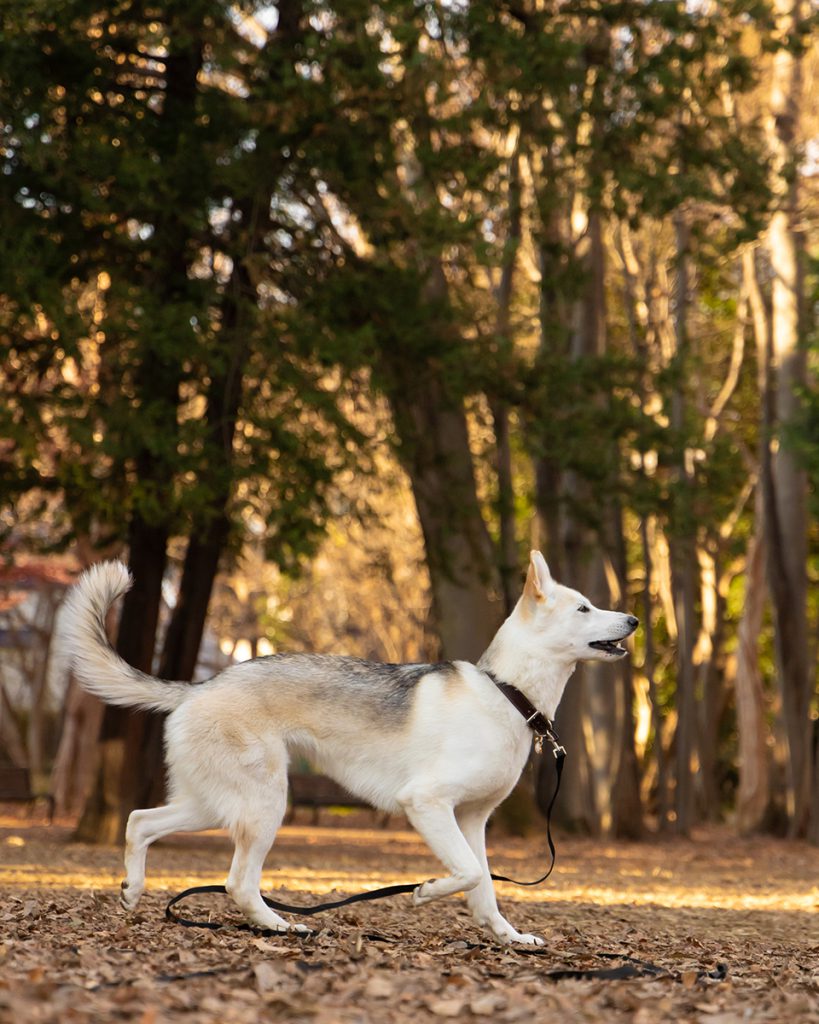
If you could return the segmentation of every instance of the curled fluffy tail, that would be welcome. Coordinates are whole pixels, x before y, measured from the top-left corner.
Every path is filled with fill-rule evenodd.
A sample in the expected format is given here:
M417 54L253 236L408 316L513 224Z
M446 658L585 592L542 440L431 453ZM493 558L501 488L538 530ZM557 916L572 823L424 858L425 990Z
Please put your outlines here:
M133 581L126 567L121 562L112 561L96 565L85 571L66 598L60 621L58 644L68 656L78 680L85 689L111 704L161 711L170 711L179 706L189 693L189 684L178 682L166 682L145 674L127 664L110 646L105 627L105 618L113 602L129 590Z

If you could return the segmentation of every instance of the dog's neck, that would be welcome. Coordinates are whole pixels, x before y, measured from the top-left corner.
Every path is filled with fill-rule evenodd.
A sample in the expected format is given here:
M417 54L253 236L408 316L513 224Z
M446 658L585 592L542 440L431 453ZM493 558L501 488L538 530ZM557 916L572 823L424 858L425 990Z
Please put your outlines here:
M496 678L517 688L550 720L554 719L556 711L566 685L576 666L576 662L563 662L552 658L546 663L542 657L527 656L510 648L510 644L499 633L477 663L478 669L490 671Z

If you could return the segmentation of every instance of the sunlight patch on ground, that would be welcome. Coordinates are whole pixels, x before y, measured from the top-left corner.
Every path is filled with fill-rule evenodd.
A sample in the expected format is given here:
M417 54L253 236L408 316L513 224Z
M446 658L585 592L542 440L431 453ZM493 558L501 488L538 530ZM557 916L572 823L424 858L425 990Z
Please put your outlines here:
M716 883L714 887L697 888L671 884L658 886L635 887L633 883L622 886L561 884L559 875L548 888L525 890L500 882L497 887L501 898L528 903L575 901L603 906L623 905L764 911L768 910L814 912L819 908L819 886L804 891L780 888L774 892L751 892L740 889L732 891ZM265 871L263 878L263 890L285 889L304 893L306 903L311 895L320 896L337 891L345 893L376 888L385 885L416 880L418 876L404 873L317 870L305 868ZM82 871L68 866L64 871L28 864L10 864L0 866L0 886L24 889L39 887L65 889L118 891L122 875L120 871ZM177 891L194 884L224 883L225 872L193 871L147 873L147 889Z

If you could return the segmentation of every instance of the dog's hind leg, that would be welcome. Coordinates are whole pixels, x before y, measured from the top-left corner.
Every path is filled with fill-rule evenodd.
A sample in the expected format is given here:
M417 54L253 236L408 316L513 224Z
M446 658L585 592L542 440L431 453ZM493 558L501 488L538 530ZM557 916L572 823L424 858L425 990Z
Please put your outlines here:
M518 932L500 913L486 853L485 840L486 823L493 807L472 807L459 809L457 816L463 834L482 868L482 875L480 883L466 894L469 907L477 924L486 929L501 943L517 942L532 945L544 945L544 940L535 935Z
M129 910L135 907L144 889L146 856L148 848L153 842L175 831L198 831L212 827L216 824L208 813L189 800L178 800L159 807L133 811L129 817L126 830L125 865L127 878L122 882L120 898L124 907Z
M434 853L451 874L447 877L428 881L415 888L413 902L419 905L462 891L471 890L481 882L482 871L479 863L457 824L453 807L445 802L426 799L419 794L402 800L402 805L411 823Z
M243 791L241 804L231 826L231 834L235 844L234 855L226 885L226 889L251 925L278 932L294 931L309 934L310 928L300 924L291 925L265 904L260 893L261 877L264 861L284 817L287 799L287 774L282 772L268 780L263 790L251 783Z

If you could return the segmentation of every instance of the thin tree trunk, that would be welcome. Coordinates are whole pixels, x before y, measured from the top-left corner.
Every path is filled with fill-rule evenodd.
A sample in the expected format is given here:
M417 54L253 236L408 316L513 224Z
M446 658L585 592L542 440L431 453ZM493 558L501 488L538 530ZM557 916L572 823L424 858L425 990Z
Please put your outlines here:
M693 658L695 625L696 565L691 506L693 473L688 450L684 444L677 473L678 513L675 534L670 541L672 548L672 579L678 636L677 653L677 727L675 735L676 756L675 831L682 835L688 835L693 824L694 812L694 769L696 722L696 706ZM680 376L672 398L671 423L679 439L683 440L686 409L684 378L688 349L687 322L689 295L689 233L684 212L680 210L675 215L677 261L673 313L676 351L675 356Z
M539 204L541 222L540 226L541 236L538 248L540 279L538 312L540 339L540 352L546 366L550 357L562 353L564 340L563 319L557 284L563 248L558 212L554 204L541 200ZM562 487L561 472L557 461L549 451L537 450L532 453L535 471L535 502L537 513L539 544L546 554L553 576L560 581L565 578L560 522L560 495Z
M640 532L645 578L645 584L642 592L645 638L645 657L643 671L648 681L652 723L654 738L654 755L657 766L657 807L658 825L660 832L666 832L670 825L670 794L668 774L668 765L663 740L663 725L655 673L656 658L654 646L653 623L653 608L651 594L653 558L652 560L646 517L641 517Z
M14 714L6 689L0 680L0 740L2 740L3 751L8 757L12 765L22 768L28 768L28 759L24 740Z
M489 397L495 436L495 455L498 497L499 537L498 546L500 577L506 616L510 614L520 594L520 572L515 531L515 505L508 401L503 395L495 394ZM518 138L510 162L508 193L508 228L504 260L496 297L497 304L496 335L501 367L506 368L510 362L510 311L517 252L521 239L521 207L520 142Z
M620 660L618 666L619 696L620 742L612 795L613 834L620 838L639 839L644 831L643 811L640 791L640 771L635 744L634 687L631 657ZM621 611L627 611L626 602L628 591L628 565L626 543L623 526L623 513L618 503L614 505L611 528L613 535L614 566L619 586L617 606ZM650 631L652 625L648 621L642 628Z
M98 755L98 744L105 706L101 700L85 691L71 675L69 679L63 710L59 742L51 772L49 791L54 801L54 813L56 817L72 817L81 813L87 802L96 771ZM79 536L76 543L77 555L83 568L88 568L100 558L87 537ZM115 613L112 609L105 624L109 638L115 634Z
M42 788L46 769L45 732L45 715L48 696L48 675L54 631L55 616L59 601L52 585L43 582L38 590L33 626L40 641L29 660L28 671L31 702L26 729L26 742L29 772L38 790Z
M667 758L663 742L663 726L655 674L656 656L654 644L652 588L653 565L647 515L641 515L639 531L644 575L644 585L641 593L643 628L645 638L643 672L647 680L654 738L653 753L657 768L657 821L660 832L668 831L670 823L670 799ZM638 280L641 268L634 249L627 224L622 223L616 235L617 249L622 263L624 300L633 352L646 368L646 373L651 372L647 347L643 334L650 329L648 305L644 291L638 296ZM640 453L640 472L646 475L646 465ZM641 405L646 406L644 388L640 388ZM624 562L624 554L619 556Z
M720 661L724 634L725 598L720 588L725 584L718 576L717 560L702 546L699 551L701 612L699 634L694 650L694 665L695 687L698 698L698 718L697 739L699 770L696 777L700 815L709 820L718 820L720 816L720 798L717 768L720 727L725 706L724 677Z
M761 519L761 532L767 548L769 532L775 519L774 514L771 440L774 432L775 416L774 389L772 379L772 349L771 312L759 283L756 253L754 247L747 247L742 257L744 283L748 293L757 353L757 374L760 399L759 448L759 481L757 487L757 497L760 503L756 507ZM768 817L773 831L784 831L787 827L787 744L783 722L780 714L774 724L775 737ZM769 552L766 558L766 574L769 588L772 577L772 560ZM774 631L775 645L778 625L774 606ZM778 679L777 684L781 690L781 683Z
M100 699L88 693L71 678L67 694L60 739L52 770L49 790L54 802L54 817L73 817L85 806L94 777L97 758L97 745L105 707Z
M746 835L762 828L768 808L770 792L767 741L768 732L765 720L765 701L759 664L759 642L765 603L765 547L760 495L758 495L755 528L748 546L745 579L745 597L742 616L738 628L735 678L738 742L739 783L736 802L737 826L741 833Z
M76 838L89 842L116 843L122 840L127 815L133 807L141 768L137 757L148 713L108 705L105 709L100 735L99 756L94 785L79 823ZM159 617L162 582L166 567L168 534L164 527L147 525L138 517L133 517L129 534L129 562L135 585L124 597L115 650L131 665L144 672L152 673L155 641Z
M775 612L777 661L788 746L788 806L790 835L805 835L808 822L812 771L809 712L811 673L808 663L806 479L786 441L782 440L770 456L770 474L765 478L769 584ZM800 344L802 295L801 242L797 225L797 129L800 112L801 62L789 47L783 47L774 54L769 138L775 161L774 187L778 201L769 227L768 244L773 274L771 331L775 395L775 422L780 431L798 419L800 389L805 383L805 354ZM775 0L774 8L783 42L795 42L799 30L802 6L798 0Z
M594 810L590 805L590 784L582 724L583 692L583 679L575 677L570 682L561 700L556 717L556 725L563 743L573 753L564 770L565 781L559 804L555 809L557 821L564 827L576 831L588 831ZM546 553L552 574L556 579L568 582L568 556L561 530L560 496L563 485L560 467L547 450L534 453L535 475L535 501L537 510L539 543ZM559 311L559 298L554 284L562 245L556 209L541 207L541 240L539 258L541 278L539 304L541 354L551 356L558 341L557 333L561 318ZM541 810L545 815L554 787L554 767L549 757L541 757L535 764L536 799Z
M579 664L569 685L578 699L563 700L558 717L561 727L572 740L572 764L567 763L564 773L571 798L565 801L566 812L575 816L571 824L594 834L611 835L614 827L612 788L616 767L623 717L618 713L618 690L612 683L610 666L590 662ZM563 473L561 498L562 540L566 583L582 591L598 606L609 607L611 596L606 577L603 545L609 516L608 501L601 507L588 484L575 471ZM578 245L578 257L585 273L584 285L573 307L570 359L578 361L599 359L606 350L605 260L601 215L596 209L588 212L586 232ZM579 519L575 510L583 507L594 508L599 520L597 531Z

